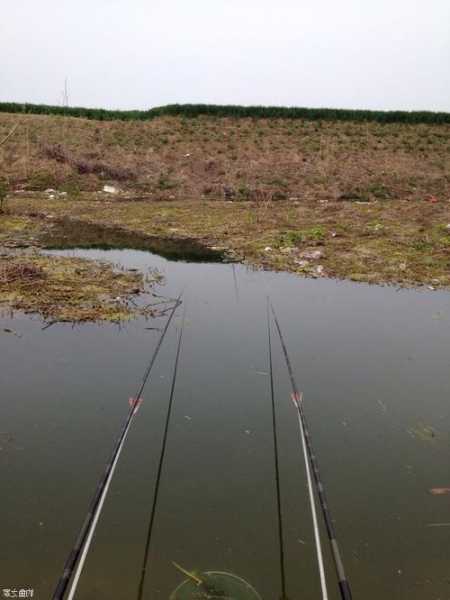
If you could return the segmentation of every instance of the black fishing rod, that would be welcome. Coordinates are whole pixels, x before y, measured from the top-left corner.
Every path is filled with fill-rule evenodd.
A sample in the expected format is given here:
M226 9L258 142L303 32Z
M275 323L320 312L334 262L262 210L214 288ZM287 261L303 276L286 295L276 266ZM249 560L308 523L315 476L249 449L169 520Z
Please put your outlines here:
M166 322L136 395L130 402L130 408L124 424L109 461L99 482L74 546L71 551L65 563L63 571L51 600L63 600L72 576L74 576L67 600L72 600L75 593L84 563L94 532L118 459L133 419L139 408L141 400L141 396L171 321L181 301L181 293L176 300L171 312Z
M271 309L279 336L292 388L292 399L297 411L304 449L306 449L313 474L316 489L326 528L332 554L336 571L340 593L342 600L352 600L352 596L350 586L346 576L337 539L335 530L320 473L316 457L314 453L307 423L303 408L303 399L297 387L287 349L276 314L273 306L270 302Z
M148 526L140 579L137 596L138 600L142 600L146 576L148 559L151 542L154 521L158 499L163 463L166 449L169 425L171 417L173 402L175 387L177 376L181 345L185 322L185 309L184 309L181 327L179 335L171 386L168 406L166 416L161 449L157 472L153 499Z
M267 299L267 318L268 340L269 373L270 379L271 409L272 407L272 423L274 454L276 490L277 506L279 549L280 570L281 580L281 599L286 600L286 582L285 571L284 548L283 529L281 503L279 464L276 416L273 371L272 351L271 338L270 318L269 305L269 299Z

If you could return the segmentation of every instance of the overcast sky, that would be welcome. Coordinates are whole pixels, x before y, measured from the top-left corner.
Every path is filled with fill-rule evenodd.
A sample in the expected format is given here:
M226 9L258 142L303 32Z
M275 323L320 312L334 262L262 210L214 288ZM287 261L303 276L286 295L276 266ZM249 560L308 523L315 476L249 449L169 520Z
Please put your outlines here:
M114 108L144 108L171 103L220 103L342 107L381 109L421 109L450 111L450 0L82 0L0 0L0 101L11 101L61 104L64 77L68 78L70 104Z

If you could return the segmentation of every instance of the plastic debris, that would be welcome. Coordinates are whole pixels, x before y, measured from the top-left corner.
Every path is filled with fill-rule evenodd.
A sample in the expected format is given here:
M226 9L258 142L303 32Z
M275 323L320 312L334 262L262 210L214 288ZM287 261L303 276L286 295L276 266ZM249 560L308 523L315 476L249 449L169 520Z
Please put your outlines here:
M323 257L323 251L318 249L308 249L301 253L301 257L304 258L309 259L316 260L322 257Z
M114 186L108 185L104 185L102 191L106 193L112 194L116 194L120 191Z
M426 425L420 422L417 426L407 429L407 431L413 438L418 439L424 442L431 442L435 441L436 437L436 432L432 426Z
M300 267L303 268L307 267L309 265L309 261L305 260L297 260L297 258L294 262Z

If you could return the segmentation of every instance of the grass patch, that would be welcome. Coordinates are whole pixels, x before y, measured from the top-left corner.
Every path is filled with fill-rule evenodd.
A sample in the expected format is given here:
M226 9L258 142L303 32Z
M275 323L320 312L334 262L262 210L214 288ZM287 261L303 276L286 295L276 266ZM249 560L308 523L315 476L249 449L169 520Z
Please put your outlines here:
M320 242L324 240L325 236L325 229L321 226L316 226L302 230L290 230L282 233L279 238L278 245L280 247L285 246L289 247L298 246L306 242Z
M142 277L136 273L120 272L113 269L111 265L76 258L52 257L37 254L33 255L0 257L0 303L7 304L14 309L28 313L38 312L46 319L75 322L104 320L118 322L132 318L136 313L136 309L127 303L127 298L143 289Z

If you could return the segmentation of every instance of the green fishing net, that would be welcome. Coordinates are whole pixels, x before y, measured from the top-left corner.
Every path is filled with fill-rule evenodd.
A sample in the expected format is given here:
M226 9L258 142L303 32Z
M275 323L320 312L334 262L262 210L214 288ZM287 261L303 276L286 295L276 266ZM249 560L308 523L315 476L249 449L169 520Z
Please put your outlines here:
M233 574L225 572L210 571L198 574L198 581L190 578L183 581L171 595L169 600L261 600L260 596L248 582Z

